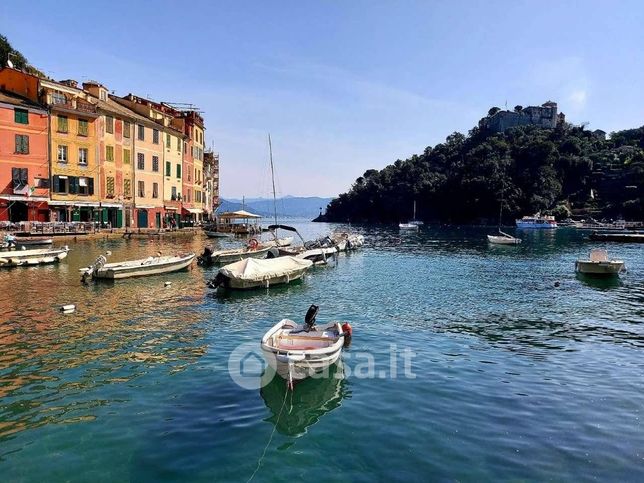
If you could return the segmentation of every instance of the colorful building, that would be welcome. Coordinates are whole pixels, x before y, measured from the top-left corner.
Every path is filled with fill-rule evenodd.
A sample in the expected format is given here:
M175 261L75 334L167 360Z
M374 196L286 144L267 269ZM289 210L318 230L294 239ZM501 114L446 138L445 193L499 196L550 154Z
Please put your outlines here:
M207 220L213 220L215 216L215 212L220 205L219 196L219 153L207 149L204 153L204 193L205 197L204 216Z
M48 112L43 106L31 100L8 91L0 90L0 221L20 222L25 221L49 221L48 205L49 195Z
M41 101L49 107L50 113L49 123L50 141L51 200L49 204L51 211L51 216L54 221L98 221L100 215L99 204L99 167L98 148L96 136L97 101L77 86L77 82L73 80L57 82L40 79Z
M97 149L99 164L99 215L100 221L116 228L126 227L130 228L134 226L134 189L135 184L134 169L135 138L134 129L137 120L146 121L142 117L113 100L106 87L95 81L88 81L83 84L83 89L96 99L99 116L96 121Z
M164 178L163 165L164 147L163 124L156 121L156 117L152 111L151 102L131 94L122 98L112 96L113 100L138 114L135 126L134 156L134 177L136 185L134 192L136 219L136 226L140 228L163 228L166 214L163 197L163 186Z
M195 108L178 112L175 123L187 137L184 146L183 166L185 174L182 181L183 199L182 220L196 222L203 220L204 207L203 182L204 125L202 117Z

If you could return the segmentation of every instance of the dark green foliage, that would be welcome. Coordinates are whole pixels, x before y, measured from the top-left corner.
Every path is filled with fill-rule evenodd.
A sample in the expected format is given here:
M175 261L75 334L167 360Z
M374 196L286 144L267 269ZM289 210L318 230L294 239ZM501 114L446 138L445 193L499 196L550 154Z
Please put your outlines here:
M8 65L6 61L10 60L15 68L43 78L46 78L45 74L29 64L26 58L18 51L13 48L8 40L4 35L0 35L0 67L4 67Z
M528 126L511 129L501 134L487 134L474 127L467 136L457 132L449 135L444 142L406 160L399 160L379 171L371 169L358 178L350 190L332 201L327 208L326 219L330 221L383 222L406 221L412 217L413 201L417 201L417 217L426 221L460 223L482 222L495 223L498 219L500 200L503 191L504 221L509 222L515 217L540 211L549 211L561 218L573 213L636 219L644 219L644 127L612 133L609 139L604 140L589 131L568 126L553 130Z

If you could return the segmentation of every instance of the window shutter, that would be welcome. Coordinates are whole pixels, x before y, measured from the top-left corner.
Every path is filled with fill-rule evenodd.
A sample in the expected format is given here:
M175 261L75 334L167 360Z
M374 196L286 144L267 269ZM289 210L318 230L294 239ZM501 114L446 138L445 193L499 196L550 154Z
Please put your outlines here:
M19 168L12 168L12 176L13 188L14 190L19 189L20 185L20 181L21 169Z
M88 178L88 191L89 195L93 195L94 193L94 178Z
M23 135L23 152L25 153L29 153L29 136L25 135L24 137Z
M54 175L53 178L53 188L54 192L59 192L59 177L58 175Z
M72 194L77 194L78 192L78 178L70 175L69 180L69 193Z
M26 168L21 168L20 173L20 181L22 186L21 187L27 186L28 184L28 169Z

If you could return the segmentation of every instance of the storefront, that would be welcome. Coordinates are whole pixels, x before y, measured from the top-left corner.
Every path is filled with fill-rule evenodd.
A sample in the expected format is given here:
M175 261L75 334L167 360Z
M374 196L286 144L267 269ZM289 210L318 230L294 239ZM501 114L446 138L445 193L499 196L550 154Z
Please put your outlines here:
M145 228L162 229L165 213L163 207L148 205L140 205L135 210L136 227L143 229Z
M124 214L123 205L118 203L100 202L99 205L99 214L98 219L101 223L104 226L112 228L122 228L124 225Z
M49 204L51 215L51 221L66 222L90 222L99 221L100 219L99 202L61 201L50 201Z
M42 197L28 197L16 195L0 195L0 221L10 221L15 223L27 221L33 221L44 222L49 221L49 217L48 198Z
M197 222L201 221L201 218L203 211L202 209L192 208L182 208L182 222L184 226L194 226Z

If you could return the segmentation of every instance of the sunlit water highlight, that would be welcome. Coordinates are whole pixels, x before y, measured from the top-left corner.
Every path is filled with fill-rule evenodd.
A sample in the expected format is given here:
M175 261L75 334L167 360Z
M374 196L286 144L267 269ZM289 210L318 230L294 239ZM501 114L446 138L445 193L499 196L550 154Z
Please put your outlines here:
M251 475L276 423L277 430L256 477L256 481L314 480L334 481L521 480L642 480L644 476L643 386L644 314L644 248L637 245L608 245L610 255L625 260L629 271L614 283L575 278L574 260L596 246L575 230L523 233L524 243L517 247L489 247L484 237L490 230L475 228L422 228L419 233L403 234L390 227L353 227L366 235L367 246L360 252L340 256L335 266L314 269L302 284L235 295L214 295L204 284L216 271L199 268L171 275L82 286L78 270L109 249L117 260L190 249L199 253L208 240L113 240L72 243L69 259L58 265L0 271L0 473L2 481L244 481ZM300 320L311 302L321 306L318 320L350 320L355 334L342 368L346 377L302 382L288 397L279 423L276 419L284 399L284 384L277 380L260 390L242 390L228 375L228 357L241 342L257 342L270 326L285 316ZM415 377L391 377L390 346L414 351L411 369ZM372 378L360 378L355 368L365 350L373 356L376 368ZM333 225L298 223L304 235L325 234ZM60 305L77 304L75 314L60 314Z

